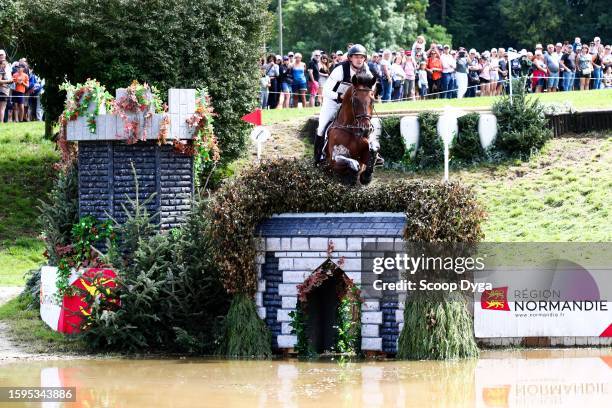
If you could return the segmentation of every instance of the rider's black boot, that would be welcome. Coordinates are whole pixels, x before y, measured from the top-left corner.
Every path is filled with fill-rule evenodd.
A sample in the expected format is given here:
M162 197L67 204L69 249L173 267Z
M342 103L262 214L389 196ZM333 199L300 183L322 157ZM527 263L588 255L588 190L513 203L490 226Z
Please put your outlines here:
M324 138L317 135L315 135L314 152L314 164L318 164L322 161L321 157L324 143Z

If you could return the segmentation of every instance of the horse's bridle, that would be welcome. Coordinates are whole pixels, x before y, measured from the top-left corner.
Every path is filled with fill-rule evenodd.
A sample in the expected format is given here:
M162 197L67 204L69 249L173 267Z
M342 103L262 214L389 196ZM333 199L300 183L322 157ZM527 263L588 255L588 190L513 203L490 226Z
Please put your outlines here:
M355 135L359 137L368 137L369 134L373 129L371 122L372 115L366 114L355 115L354 125L340 125L336 124L336 119L329 128L336 128L350 130L352 131L356 130ZM370 88L353 88L351 95L351 107L355 113L355 102L356 100L354 96L356 92L370 92L373 90ZM367 126L359 125L360 121L364 121Z

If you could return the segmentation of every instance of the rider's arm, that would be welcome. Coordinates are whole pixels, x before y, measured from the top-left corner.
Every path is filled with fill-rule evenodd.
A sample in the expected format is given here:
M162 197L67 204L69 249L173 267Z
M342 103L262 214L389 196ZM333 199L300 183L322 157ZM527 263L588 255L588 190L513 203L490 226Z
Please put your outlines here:
M331 100L337 100L338 96L338 93L334 91L334 89L338 83L342 82L343 76L343 69L341 65L338 65L330 74L328 78L323 87L323 92L324 98L328 98Z

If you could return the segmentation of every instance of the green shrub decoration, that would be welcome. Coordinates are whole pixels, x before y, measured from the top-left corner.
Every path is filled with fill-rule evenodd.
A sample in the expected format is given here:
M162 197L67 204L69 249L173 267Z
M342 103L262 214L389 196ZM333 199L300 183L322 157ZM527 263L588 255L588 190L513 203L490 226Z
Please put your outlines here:
M271 345L271 335L265 323L258 317L255 304L251 298L243 293L237 293L234 297L230 306L225 322L223 341L218 353L230 357L249 357L266 358L272 356Z
M256 226L274 213L294 212L356 212L379 211L405 212L407 216L407 226L404 234L405 240L435 242L448 241L475 242L482 238L481 223L484 213L472 189L455 182L445 183L405 180L374 184L364 188L352 188L337 182L327 171L313 167L308 160L287 160L283 159L260 164L244 171L242 175L224 185L211 200L210 211L212 256L220 271L224 286L229 293L244 293L254 296L257 285L255 264L256 252Z
M482 161L485 157L485 150L482 148L478 131L479 114L474 112L473 113L469 113L458 118L458 133L454 140L450 150L450 153L453 160L457 159L463 163L469 163Z
M473 324L472 317L467 309L468 304L462 293L454 292L426 292L416 291L410 295L410 299L406 301L404 313L404 326L399 338L397 358L402 359L420 360L425 359L440 359L438 360L478 357L478 349L473 336Z
M291 317L291 321L289 324L292 329L291 334L296 336L297 340L294 350L301 357L311 358L316 356L317 354L310 342L308 336L308 328L306 315L302 308L300 303L298 302L296 310L289 312L289 317Z
M354 355L359 354L361 343L361 323L360 314L358 314L358 318L354 320L354 311L360 311L361 307L361 302L359 296L359 291L355 285L348 289L353 293L342 298L337 310L337 318L335 351L339 353Z
M72 228L74 224L78 222L78 173L77 166L73 164L59 171L52 190L47 196L46 200L39 200L40 204L38 207L40 214L38 222L42 229L42 235L46 249L45 254L49 265L57 266L61 255L57 254L57 248L70 244L72 237Z
M418 148L416 152L415 163L416 167L422 169L436 167L444 162L444 145L442 140L437 133L437 125L439 114L435 112L423 112L418 115L419 128L420 127Z
M495 148L501 151L508 156L514 157L527 158L535 151L539 149L554 135L544 114L544 108L537 97L531 97L526 93L524 83L517 81L516 92L512 98L512 105L509 96L503 96L493 104L492 110L498 121L498 133L495 143Z
M406 148L403 138L400 131L400 117L383 117L381 120L383 130L379 139L380 145L380 154L384 157L386 162L393 163L400 163L403 159Z

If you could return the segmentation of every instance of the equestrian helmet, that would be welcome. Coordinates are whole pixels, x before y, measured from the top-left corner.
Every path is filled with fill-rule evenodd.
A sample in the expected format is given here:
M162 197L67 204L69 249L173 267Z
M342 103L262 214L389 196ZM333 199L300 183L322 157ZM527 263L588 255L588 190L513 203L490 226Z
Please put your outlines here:
M348 55L349 57L355 55L362 55L367 58L366 48L363 46L359 44L354 44L348 51Z

